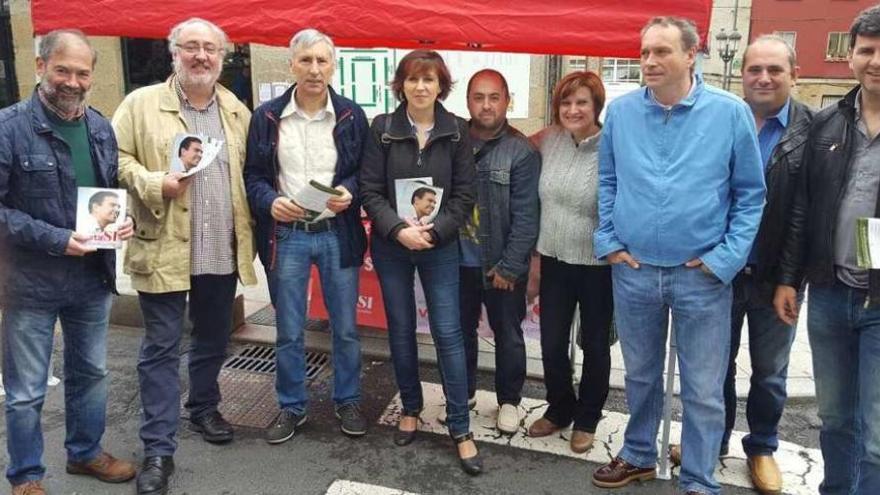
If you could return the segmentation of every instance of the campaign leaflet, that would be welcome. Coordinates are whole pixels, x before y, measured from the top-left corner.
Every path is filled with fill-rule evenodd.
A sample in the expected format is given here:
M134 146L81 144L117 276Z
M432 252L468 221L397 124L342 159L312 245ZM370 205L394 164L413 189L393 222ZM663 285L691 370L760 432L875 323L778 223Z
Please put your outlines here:
M169 151L171 172L182 172L184 177L192 176L207 167L215 160L221 149L224 141L199 134L181 133L175 136Z
M443 189L432 185L434 180L430 177L395 179L395 196L398 216L409 224L420 225L426 225L431 223L439 211L443 196Z
M126 219L126 191L122 189L78 187L77 201L76 232L88 236L85 245L101 249L120 249L123 244L117 233Z

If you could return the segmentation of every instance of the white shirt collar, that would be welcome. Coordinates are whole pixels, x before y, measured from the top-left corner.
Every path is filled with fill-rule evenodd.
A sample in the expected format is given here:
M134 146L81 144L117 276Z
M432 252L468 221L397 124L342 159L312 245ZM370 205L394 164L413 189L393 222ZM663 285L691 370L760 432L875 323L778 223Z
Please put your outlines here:
M296 115L307 120L321 120L329 116L333 118L335 114L331 99L328 91L326 106L313 117L309 117L296 103L296 89L295 87L289 102L282 111L281 118L283 119L292 115Z

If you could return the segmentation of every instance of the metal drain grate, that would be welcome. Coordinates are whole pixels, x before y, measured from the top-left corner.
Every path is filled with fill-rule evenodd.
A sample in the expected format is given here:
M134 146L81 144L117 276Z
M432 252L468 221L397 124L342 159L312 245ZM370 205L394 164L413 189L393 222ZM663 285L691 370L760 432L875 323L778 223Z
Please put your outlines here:
M227 359L223 366L223 369L248 371L258 373L263 373L274 374L276 370L275 348L270 346L249 345L241 349L238 354Z
M218 382L223 400L219 406L219 410L227 420L234 425L256 428L267 428L279 412L275 388L276 355L274 346L256 345L248 345L241 348L237 354L227 359L220 372ZM330 362L330 355L322 353L306 352L306 381L311 382L321 377ZM188 393L182 399L181 404L186 404Z
M307 352L306 355L306 378L308 381L313 380L319 376L331 359L328 354L323 353Z
M232 370L266 374L274 374L276 370L276 356L274 347L259 345L248 345L241 349L238 354L227 359L223 366L223 370ZM306 352L305 358L306 362L306 380L312 380L319 376L330 361L329 355L324 353Z

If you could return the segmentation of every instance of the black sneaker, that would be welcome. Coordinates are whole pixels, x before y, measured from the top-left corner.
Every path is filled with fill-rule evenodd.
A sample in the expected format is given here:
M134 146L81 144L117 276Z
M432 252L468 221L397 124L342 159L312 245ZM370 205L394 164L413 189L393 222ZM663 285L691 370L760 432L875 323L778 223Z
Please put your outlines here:
M223 417L217 410L213 412L199 417L189 419L191 420L190 428L194 431L201 433L204 440L211 443L221 444L229 442L233 440L234 432L233 428Z
M361 436L367 433L367 423L365 418L359 409L358 405L353 403L341 406L336 409L336 416L340 421L340 427L342 432L351 436Z
M304 424L307 419L307 415L303 414L297 414L290 411L286 411L282 410L276 418L274 423L265 430L265 435L266 441L270 444L279 444L291 439L294 435L296 428Z

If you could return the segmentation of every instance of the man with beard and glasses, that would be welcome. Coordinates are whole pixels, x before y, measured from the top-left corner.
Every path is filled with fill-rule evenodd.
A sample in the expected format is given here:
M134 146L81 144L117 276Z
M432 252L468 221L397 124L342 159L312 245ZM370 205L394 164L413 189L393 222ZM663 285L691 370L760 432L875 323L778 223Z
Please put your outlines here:
M35 68L41 80L32 97L0 111L0 298L2 334L3 384L5 388L6 436L9 459L6 473L14 494L44 494L41 482L46 470L42 462L43 444L40 416L44 401L56 320L60 319L64 342L64 355L67 473L90 475L104 482L125 482L135 476L134 464L113 458L99 445L105 429L108 383L106 361L106 343L110 309L115 286L115 251L95 249L84 245L87 236L75 232L77 187L117 187L117 148L110 125L104 117L84 104L92 79L97 54L85 36L76 30L57 30L42 37ZM132 225L129 219L117 233L122 240L132 236Z
M478 198L472 215L460 234L460 320L464 336L467 369L469 406L475 405L478 329L482 305L486 306L489 324L493 332L496 345L495 360L496 364L495 387L498 407L496 426L501 433L512 434L518 430L521 420L519 406L526 373L526 355L521 322L526 312L525 290L531 252L537 239L539 218L538 183L541 162L540 156L521 132L509 125L506 117L510 99L507 82L501 73L485 68L473 75L468 84L467 101L471 118L469 125L475 156Z
M137 227L126 255L124 267L138 293L146 327L138 364L139 381L143 413L140 432L145 458L138 480L138 494L165 493L172 470L180 408L179 351L186 307L193 326L188 362L189 394L186 406L191 427L211 443L225 443L233 440L233 430L216 409L221 399L217 380L231 332L232 315L237 283L256 284L251 218L242 176L250 111L228 90L217 83L222 67L227 37L219 27L204 19L192 18L173 27L168 37L174 72L167 81L136 90L126 97L114 115L113 124L119 141L120 183L129 190L131 208ZM204 135L224 142L213 164L194 177L183 178L181 172L170 172L169 150L180 133Z

